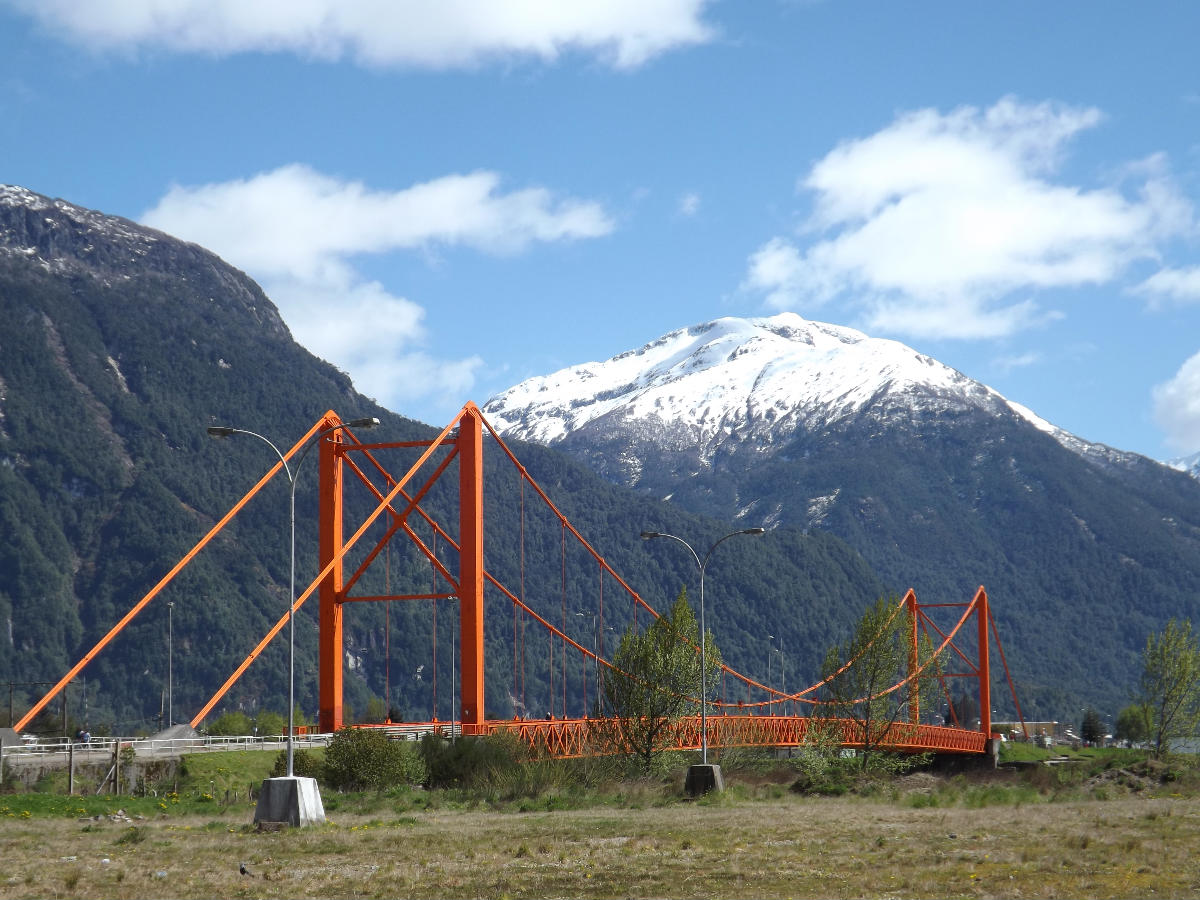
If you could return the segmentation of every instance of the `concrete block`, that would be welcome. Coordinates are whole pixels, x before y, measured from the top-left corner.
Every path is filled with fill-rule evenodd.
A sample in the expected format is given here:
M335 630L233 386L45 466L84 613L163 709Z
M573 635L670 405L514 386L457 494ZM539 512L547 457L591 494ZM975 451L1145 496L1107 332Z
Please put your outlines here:
M269 823L285 823L293 827L302 827L325 822L323 806L316 780L310 777L289 777L268 778L263 782L256 808L254 820L256 824Z
M724 790L723 776L719 765L711 764L697 764L689 767L685 782L685 791L689 797L696 797L712 791L720 792Z

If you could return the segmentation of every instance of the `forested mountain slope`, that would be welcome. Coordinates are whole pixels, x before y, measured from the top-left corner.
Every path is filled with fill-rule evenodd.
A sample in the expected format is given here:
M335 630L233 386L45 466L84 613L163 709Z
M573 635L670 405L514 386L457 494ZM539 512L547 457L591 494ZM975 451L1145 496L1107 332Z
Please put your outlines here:
M0 623L0 682L54 681L123 615L273 463L269 448L250 438L213 441L204 431L212 423L253 429L286 448L331 407L344 418L375 415L383 421L372 440L427 440L437 430L386 410L356 392L348 377L295 344L273 304L251 280L203 249L129 222L14 188L0 188ZM72 718L125 732L155 728L167 681L167 602L173 602L175 720L188 720L286 608L288 577L288 490L280 478L86 669L70 700ZM729 663L765 677L769 634L783 637L792 679L814 672L822 652L886 586L848 546L830 535L787 528L723 549L708 571L709 620ZM672 530L703 546L731 527L608 483L560 452L514 442L516 453L578 529L648 601L660 608L696 576L690 557L637 539L643 529ZM441 601L437 651L438 707L434 710L431 603L392 604L388 637L382 604L356 604L346 613L347 701L358 713L390 687L392 705L409 718L450 717L452 606ZM590 627L578 613L596 605L596 569L572 566L564 590L556 550L562 531L556 523L530 513L526 538L528 589L532 599L539 578L546 584L536 601L558 610L569 598L572 635L586 644ZM521 691L514 686L510 609L489 599L488 712L509 716L517 693L530 711L550 707L546 640L528 642ZM498 452L487 459L487 565L508 584L519 581L521 551L512 517L521 506L520 488ZM256 661L220 708L285 710L287 649L278 641ZM315 576L316 466L310 459L298 478L298 584ZM373 568L365 593L429 591L430 565L397 548L386 572ZM313 716L316 705L316 608L304 608L297 629L297 693L302 710ZM456 523L450 496L436 490L426 505L446 522ZM17 717L28 703L38 694L18 687ZM583 669L567 673L573 697ZM367 499L360 493L350 506L361 513Z

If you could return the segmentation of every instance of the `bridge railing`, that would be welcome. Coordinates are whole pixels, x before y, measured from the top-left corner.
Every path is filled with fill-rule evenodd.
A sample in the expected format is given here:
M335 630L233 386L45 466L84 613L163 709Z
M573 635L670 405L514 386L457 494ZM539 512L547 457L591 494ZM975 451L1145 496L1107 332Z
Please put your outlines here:
M515 735L521 742L547 756L565 758L621 752L620 720L597 718L542 719L486 722L486 733L505 732ZM797 747L806 743L814 722L827 726L830 721L791 716L708 716L707 721L709 747ZM889 750L906 753L982 754L987 752L987 736L981 732L943 726L897 723L880 745ZM696 750L701 747L701 719L696 716L683 719L674 727L675 742L667 749ZM860 724L850 720L834 720L839 745L848 748L862 748L864 742Z

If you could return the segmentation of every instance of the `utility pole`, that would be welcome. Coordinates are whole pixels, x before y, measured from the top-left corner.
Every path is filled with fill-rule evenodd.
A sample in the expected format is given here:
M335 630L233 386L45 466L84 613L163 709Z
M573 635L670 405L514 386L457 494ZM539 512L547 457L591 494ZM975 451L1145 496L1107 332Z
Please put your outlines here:
M167 725L169 729L173 724L173 611L174 601L168 601L168 611L168 710Z
M768 648L767 659L768 663L767 670L767 684L770 689L771 686L771 664L773 647L771 642L775 636L768 634ZM775 715L775 706L773 702L769 704L769 715ZM767 699L771 699L770 694Z

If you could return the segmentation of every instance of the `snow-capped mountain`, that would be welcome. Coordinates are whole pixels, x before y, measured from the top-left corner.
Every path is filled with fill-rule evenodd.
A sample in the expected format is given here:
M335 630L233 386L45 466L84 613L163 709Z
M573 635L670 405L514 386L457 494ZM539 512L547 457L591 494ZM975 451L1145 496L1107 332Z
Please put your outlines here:
M573 366L550 375L532 378L488 400L483 412L503 434L540 443L578 442L588 432L627 432L633 439L628 453L614 461L626 481L638 483L643 452L635 446L650 443L692 459L699 468L710 465L716 455L737 448L763 454L790 441L797 432L815 433L854 419L888 423L916 423L973 410L993 415L1017 415L1080 456L1117 461L1128 455L1079 439L984 385L899 342L871 337L853 329L805 320L792 312L768 318L725 318L670 333L634 351L623 353L605 362Z
M1057 687L1074 681L1130 684L1147 634L1180 610L1196 610L1200 589L1200 482L1147 458L1082 440L955 370L900 343L786 314L767 318L723 319L670 333L640 349L523 382L485 403L484 412L503 435L554 445L610 479L669 502L681 515L645 525L705 539L682 513L708 514L733 525L830 532L862 553L892 591L912 587L924 598L961 603L982 583L993 597L999 626L1019 635L1009 652L1038 674L1036 692L1048 705L1069 708L1073 699ZM1111 702L1125 702L1118 688Z
M1165 464L1176 470L1186 472L1196 479L1200 480L1200 452L1191 455L1170 460Z

